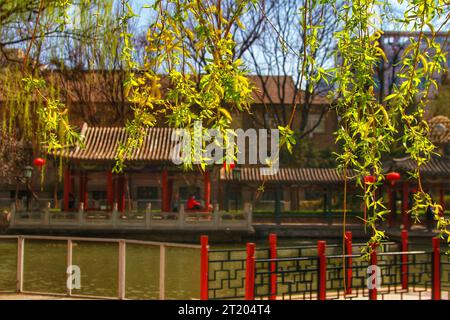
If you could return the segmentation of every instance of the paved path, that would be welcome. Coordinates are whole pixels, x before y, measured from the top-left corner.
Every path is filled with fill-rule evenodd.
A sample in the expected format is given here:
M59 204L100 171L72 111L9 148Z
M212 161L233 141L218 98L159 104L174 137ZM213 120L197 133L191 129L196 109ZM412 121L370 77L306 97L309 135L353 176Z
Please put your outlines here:
M27 294L7 293L3 293L1 294L0 295L0 300L89 300L89 298L79 298L64 296L47 295L33 294Z
M0 300L88 300L91 298L84 298L61 296L44 295L32 294L28 294L4 293L0 295ZM401 294L399 293L392 293L380 295L378 297L379 300L431 300L431 292L428 290L420 293L418 292L409 292ZM450 297L449 292L442 292L441 300L449 300ZM368 300L368 297L359 296L350 298L353 300ZM330 299L333 295L331 292L328 297ZM295 300L297 297L291 297ZM279 297L280 301L283 297ZM339 300L343 300L342 296ZM297 299L301 299L298 296Z
M432 291L428 290L427 291L417 292L412 292L412 291L401 294L399 293L393 293L379 294L377 298L379 299L377 300L431 300L431 292ZM448 292L442 292L441 295L441 299L444 300L448 300L449 296ZM355 297L357 298L353 298L353 300L368 300L368 297Z

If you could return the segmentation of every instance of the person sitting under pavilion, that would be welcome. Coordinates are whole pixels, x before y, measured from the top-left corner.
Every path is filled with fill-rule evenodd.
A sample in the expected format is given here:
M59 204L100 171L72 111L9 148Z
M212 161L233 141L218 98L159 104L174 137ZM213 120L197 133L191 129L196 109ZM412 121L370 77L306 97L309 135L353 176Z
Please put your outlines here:
M200 202L196 200L195 195L191 195L187 201L187 202L186 206L187 210L197 210L201 209L201 204Z

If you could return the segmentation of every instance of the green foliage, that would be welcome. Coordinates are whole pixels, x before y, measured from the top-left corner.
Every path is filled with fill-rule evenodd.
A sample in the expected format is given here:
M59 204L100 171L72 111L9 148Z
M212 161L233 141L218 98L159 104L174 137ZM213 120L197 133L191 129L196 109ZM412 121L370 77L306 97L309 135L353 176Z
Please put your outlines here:
M294 131L289 128L289 126L284 127L280 126L278 128L281 136L280 141L280 143L286 145L287 150L292 154L292 149L296 142L294 135Z
M2 3L1 46L2 55L6 52L11 53L11 61L1 65L0 80L2 91L2 107L0 111L2 118L1 129L19 141L29 141L34 152L43 156L47 153L52 154L63 154L64 151L78 143L82 145L81 137L77 129L70 123L68 106L66 105L67 97L61 94L62 85L58 76L54 77L45 65L61 57L61 62L57 67L64 67L64 59L70 60L75 57L64 57L61 48L78 47L77 55L82 54L88 56L93 53L83 48L86 43L94 47L100 33L112 43L114 30L105 31L100 25L109 20L113 14L110 1L102 0L86 0L74 2L68 0L48 1L7 1ZM91 63L91 58L85 58L86 62Z
M399 20L406 25L412 25L413 29L418 31L418 38L410 38L410 45L404 50L399 78L403 80L400 85L394 85L394 91L385 100L392 111L393 117L400 117L403 128L403 135L401 139L405 152L417 163L417 169L410 175L418 181L419 190L414 196L414 204L410 214L417 219L418 212L429 207L434 208L441 236L448 235L447 224L439 218L438 213L442 210L423 189L420 176L420 168L429 160L434 151L435 147L428 138L429 128L424 116L426 107L428 103L432 87L439 88L435 76L444 73L446 62L446 55L439 42L435 40L435 31L433 25L434 20L448 13L448 3L441 1L422 0L424 1L412 1L405 12L403 19ZM431 30L432 36L428 37L423 33L427 27Z
M42 91L46 89L46 81L43 79L37 79L29 76L22 79L25 91L29 94L36 93L37 98L44 102L38 106L36 112L38 116L38 121L41 125L40 136L40 142L45 148L47 152L52 153L56 151L73 146L78 142L80 142L80 135L69 122L67 117L68 111L67 107L59 100L45 96Z
M122 56L128 66L129 74L127 84L128 100L133 104L134 118L127 125L128 141L119 148L115 171L122 171L127 155L142 144L144 129L155 125L156 115L160 113L171 127L187 129L193 133L195 121L201 121L204 129L211 128L218 129L227 144L227 134L231 121L231 111L236 110L241 112L247 109L251 100L252 86L246 76L246 71L240 59L234 59L233 52L236 44L230 31L233 24L239 25L239 18L248 7L249 1L240 1L230 17L225 17L219 8L212 4L206 4L201 1L186 1L171 0L163 2L156 0L152 8L158 18L150 25L147 35L147 54L143 67L132 61L131 49L127 49L127 34L123 33L125 51ZM197 53L205 51L207 64L201 72L195 69L191 63L193 58L185 43L185 39L195 40ZM162 69L166 70L169 87L163 98L160 89L162 80L156 73ZM124 24L134 15L127 4L123 19ZM183 161L185 168L192 168L192 162ZM201 159L200 168L204 169L206 159ZM192 154L195 152L193 144ZM134 69L141 70L137 73Z
M383 176L381 159L384 154L389 153L396 140L396 133L403 127L401 139L404 150L419 166L412 176L418 179L420 192L415 198L416 202L412 210L413 214L424 207L434 206L429 196L425 196L420 183L420 166L430 159L434 147L427 137L428 127L423 117L430 87L438 85L433 77L436 73L442 71L445 57L438 43L434 41L434 35L426 39L423 28L428 27L433 31L431 21L443 13L444 2L440 1L418 0L408 2L408 6L401 23L418 31L418 39L411 38L411 43L403 54L401 71L399 75L403 82L394 88L394 93L386 97L384 104L378 103L374 93L374 74L376 65L386 58L378 42L382 32L377 25L379 5L387 7L387 3L366 0L347 2L338 13L342 20L342 30L335 34L338 42L336 54L339 62L333 81L336 87L333 95L338 97L336 109L341 119L336 141L342 145L342 151L336 156L341 169L353 168L357 174L357 184L366 191L363 198L369 214L366 224L371 230L372 235L364 252L368 254L385 239L384 232L377 229L377 221L382 220L387 211L381 200L375 197L378 186L382 184ZM364 184L365 175L374 175L377 179L375 183ZM432 56L421 47L424 42L434 50Z

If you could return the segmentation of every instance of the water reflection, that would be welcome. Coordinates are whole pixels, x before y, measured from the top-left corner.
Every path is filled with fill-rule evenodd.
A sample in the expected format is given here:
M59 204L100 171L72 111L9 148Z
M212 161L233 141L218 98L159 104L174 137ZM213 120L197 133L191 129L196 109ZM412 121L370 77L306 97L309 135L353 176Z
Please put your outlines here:
M73 242L73 264L79 266L81 271L81 288L71 290L75 294L115 297L118 295L118 243L79 242ZM67 246L65 241L46 241L34 240L25 240L24 262L24 291L59 293L66 293ZM159 247L133 244L126 244L126 297L133 299L159 299ZM199 289L200 253L198 249L166 247L165 293L166 299L198 299L200 294ZM17 255L17 241L0 241L0 291L14 291L16 283Z

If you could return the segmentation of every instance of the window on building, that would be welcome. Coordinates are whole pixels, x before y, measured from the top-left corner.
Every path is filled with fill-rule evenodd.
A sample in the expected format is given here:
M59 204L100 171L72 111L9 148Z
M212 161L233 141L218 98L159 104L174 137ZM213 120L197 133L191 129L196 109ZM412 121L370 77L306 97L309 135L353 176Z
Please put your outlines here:
M142 187L137 187L137 195L138 199L158 199L158 187L150 186L140 186Z
M316 114L310 114L308 117L308 121L306 129L308 131L316 125L320 118L320 115ZM313 133L325 133L325 117L322 117L322 118L319 124L315 128L312 132Z
M264 114L264 120L268 128L277 128L276 122L271 113L267 111L265 111Z

